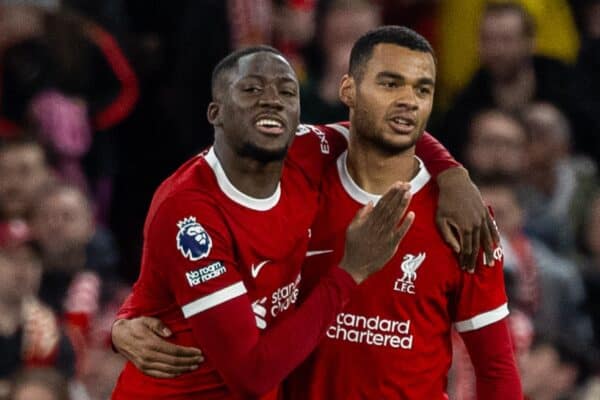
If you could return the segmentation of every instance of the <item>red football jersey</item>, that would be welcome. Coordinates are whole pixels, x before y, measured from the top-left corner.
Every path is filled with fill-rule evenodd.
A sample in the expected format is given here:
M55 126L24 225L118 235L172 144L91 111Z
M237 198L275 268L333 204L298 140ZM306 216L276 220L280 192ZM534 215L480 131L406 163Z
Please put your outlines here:
M382 270L365 280L353 293L350 301L327 331L325 338L309 358L284 384L284 399L357 399L423 399L440 400L446 398L447 373L451 363L451 329L453 325L461 333L489 325L506 317L508 313L503 277L501 248L495 250L496 265L492 268L479 266L475 275L461 272L454 252L446 245L436 227L435 220L438 192L425 167L421 165L419 173L411 182L412 198L409 209L415 212L416 218L394 257ZM317 220L311 229L311 239L303 271L302 294L323 275L323 265L335 265L343 255L346 228L358 210L370 201L376 202L380 197L365 192L353 182L346 168L346 152L325 173Z
M325 163L332 163L345 145L344 137L330 129L330 138L321 130L301 125L286 160L279 186L271 197L264 199L252 198L238 191L228 179L213 149L187 162L161 185L154 196L146 221L141 272L128 304L135 314L156 317L162 320L174 334L170 340L181 345L201 347L194 338L188 319L246 293L251 301L257 328L267 329L292 309L297 301L301 267L309 239L309 229L317 212L319 183ZM193 398L214 399L228 398L232 395L208 356L198 370L173 379L155 379L142 374L131 363L127 364L118 381L113 398Z

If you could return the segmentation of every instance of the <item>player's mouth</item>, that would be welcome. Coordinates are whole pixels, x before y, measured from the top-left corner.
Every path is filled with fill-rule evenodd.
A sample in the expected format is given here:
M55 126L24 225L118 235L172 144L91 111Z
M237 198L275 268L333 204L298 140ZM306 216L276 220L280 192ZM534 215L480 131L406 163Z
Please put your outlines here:
M395 133L402 134L410 134L414 131L416 124L416 119L410 116L403 115L401 116L393 116L387 120L389 125Z
M285 131L285 125L281 119L275 116L271 115L264 115L256 118L254 125L261 133L268 135L277 136L282 135Z

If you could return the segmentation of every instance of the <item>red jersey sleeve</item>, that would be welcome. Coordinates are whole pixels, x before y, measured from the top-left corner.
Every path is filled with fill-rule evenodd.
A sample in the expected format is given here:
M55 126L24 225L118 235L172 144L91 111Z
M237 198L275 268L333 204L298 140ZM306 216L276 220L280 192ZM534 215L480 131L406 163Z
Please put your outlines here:
M461 335L470 356L475 372L478 399L495 400L520 400L524 398L514 356L507 321L504 319L480 329L463 333Z
M216 205L208 197L197 194L184 194L180 193L165 200L157 210L146 232L145 248L150 259L146 264L154 269L153 273L161 278L163 282L167 283L186 318L246 293L242 279L234 260L232 238Z
M451 312L457 332L462 333L479 329L504 319L508 314L507 300L504 283L502 249L499 245L494 251L495 266L491 267L484 266L484 256L482 251L479 256L479 262L476 268L476 273L470 274L461 271L457 271L459 282L453 301Z
M232 238L229 234L216 205L208 205L208 199L189 197L182 199L168 199L157 211L155 217L148 228L146 240L150 256L154 258L150 264L156 267L171 290L184 316L189 322L198 345L214 365L230 389L242 397L263 395L280 383L290 372L302 362L317 345L331 322L347 301L355 284L351 277L339 268L335 268L319 282L304 304L281 321L261 334L256 324L255 315L233 252Z
M461 164L456 161L449 152L440 142L427 132L424 133L421 138L417 141L415 150L418 157L422 159L428 170L435 179L441 172L447 169L461 166Z

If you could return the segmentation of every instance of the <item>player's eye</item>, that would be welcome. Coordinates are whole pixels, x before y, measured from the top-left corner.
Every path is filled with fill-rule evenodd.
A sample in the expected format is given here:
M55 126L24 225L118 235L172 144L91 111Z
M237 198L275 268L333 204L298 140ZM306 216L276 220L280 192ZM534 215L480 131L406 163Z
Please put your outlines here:
M417 93L421 96L427 96L431 94L433 89L427 86L417 87Z
M291 97L296 96L296 91L289 89L283 89L285 90L281 90L281 94L287 97Z
M260 93L262 89L258 86L249 86L244 88L243 87L243 91L247 93Z
M381 81L380 84L380 86L391 89L400 87L399 86L399 84L395 81Z

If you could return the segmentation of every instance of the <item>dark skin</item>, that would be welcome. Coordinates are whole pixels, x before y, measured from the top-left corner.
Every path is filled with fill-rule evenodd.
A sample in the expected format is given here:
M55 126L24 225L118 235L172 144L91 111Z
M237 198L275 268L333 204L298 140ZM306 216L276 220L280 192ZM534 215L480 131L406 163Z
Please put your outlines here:
M293 139L293 133L299 121L299 98L296 79L286 60L279 56L270 53L267 57L242 57L236 73L226 73L224 79L215 89L213 102L209 105L208 118L215 127L215 150L231 182L240 190L254 197L267 197L273 193L281 175L285 151ZM440 198L437 216L437 224L446 241L459 254L460 262L464 269L473 271L481 244L484 248L490 261L495 241L499 241L497 233L477 188L471 182L464 168L452 168L438 175L437 181L440 188ZM117 320L113 326L112 337L114 346L145 374L159 378L171 378L196 369L203 360L201 350L175 345L165 340L172 334L160 320L148 317L140 317L129 320ZM353 260L362 265L350 273L358 283L376 266L368 264L373 258L361 258L360 254L379 254L377 262L381 263L394 254L397 245L412 223L413 215L402 216L409 199L404 194L407 188L401 184L394 184L391 193L383 197L376 207L368 206L358 214L347 232L347 243L357 242L348 248L342 264ZM261 117L278 120L281 126L268 132L255 124ZM248 144L264 151L258 156L272 160L268 162L257 161L255 153L248 153ZM377 239L382 231L391 232L387 238L387 245L381 246ZM371 249L379 245L380 252L362 252L357 247L360 243ZM353 235L360 238L370 237L373 241L350 240ZM397 230L390 229L402 222ZM366 235L360 230L373 232Z

